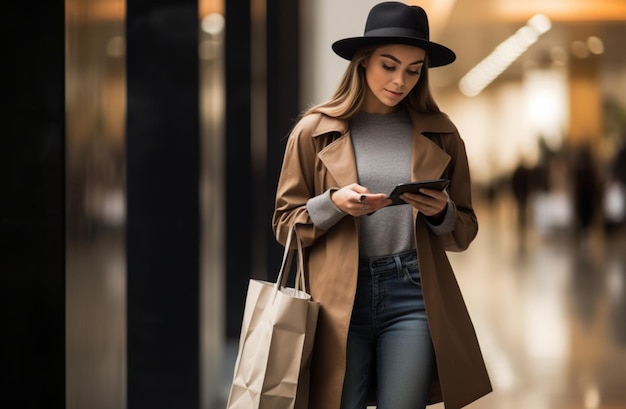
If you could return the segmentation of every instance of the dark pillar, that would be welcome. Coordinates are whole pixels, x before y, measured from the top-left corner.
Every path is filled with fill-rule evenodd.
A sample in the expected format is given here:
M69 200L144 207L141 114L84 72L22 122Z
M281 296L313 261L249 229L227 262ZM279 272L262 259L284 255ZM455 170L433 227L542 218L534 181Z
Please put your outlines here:
M231 339L239 337L247 285L253 270L254 246L267 249L267 257L262 257L266 265L258 269L267 271L267 279L273 279L279 268L283 248L276 242L271 229L271 218L274 206L275 192L287 135L299 113L298 36L298 2L291 0L267 1L265 15L267 60L266 75L267 79L267 98L265 102L267 111L267 153L265 169L252 170L251 141L251 37L250 25L251 17L250 3L236 0L226 0L226 19L225 54L227 97L225 142L226 148L226 243L227 337ZM254 242L254 237L261 237L265 243ZM262 228L263 232L253 232L252 228ZM254 220L255 215L263 220ZM260 176L253 172L264 172ZM263 183L261 187L252 184ZM254 205L263 209L253 209Z
M198 6L196 0L127 0L127 81L128 103L126 135L127 141L127 212L128 376L128 409L199 408L199 145Z
M65 223L64 138L65 134L64 59L64 1L13 2L4 6L0 19L0 34L4 40L2 88L4 102L0 132L2 139L0 151L0 297L3 347L1 366L4 373L0 406L27 408L65 408Z
M267 129L267 204L268 244L267 267L269 272L277 272L283 252L282 248L275 239L269 225L273 211L277 183L283 159L286 138L300 113L299 84L299 2L292 0L267 1Z
M225 163L226 185L226 272L225 276L226 286L226 334L228 338L239 338L246 291L252 268L252 240L253 212L250 206L255 206L257 201L253 194L251 163L251 94L250 1L226 0L225 5L226 26L225 41L226 103L225 140L226 159Z

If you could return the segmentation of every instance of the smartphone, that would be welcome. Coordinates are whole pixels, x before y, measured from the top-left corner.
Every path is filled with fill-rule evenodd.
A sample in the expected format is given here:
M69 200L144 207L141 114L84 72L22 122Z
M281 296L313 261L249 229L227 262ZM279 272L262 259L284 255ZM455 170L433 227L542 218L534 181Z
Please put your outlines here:
M392 205L396 205L407 204L399 196L404 193L408 193L423 194L420 189L424 188L442 191L447 188L450 182L448 179L433 179L435 180L430 180L415 182L403 183L396 186L388 196L392 201Z

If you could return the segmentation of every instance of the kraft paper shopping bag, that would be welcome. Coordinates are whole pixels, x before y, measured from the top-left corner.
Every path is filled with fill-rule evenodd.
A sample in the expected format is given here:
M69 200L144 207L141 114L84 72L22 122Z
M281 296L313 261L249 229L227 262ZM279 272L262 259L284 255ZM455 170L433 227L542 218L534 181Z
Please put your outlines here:
M310 361L314 342L319 306L306 291L304 273L303 248L293 228L287 238L282 264L275 283L252 279L249 282L243 319L239 347L227 409L305 409L308 405ZM294 288L286 288L287 277L290 270L293 251L297 252L298 261ZM297 242L296 250L290 250L294 235Z

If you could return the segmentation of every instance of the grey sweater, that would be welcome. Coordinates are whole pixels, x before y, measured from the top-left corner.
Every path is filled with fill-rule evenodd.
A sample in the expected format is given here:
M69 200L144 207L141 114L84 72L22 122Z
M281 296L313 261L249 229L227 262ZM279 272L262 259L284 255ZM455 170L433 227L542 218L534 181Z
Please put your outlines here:
M360 112L352 118L350 125L351 136L356 160L359 184L368 188L371 193L384 193L389 194L395 185L411 181L410 177L412 140L412 124L406 111L401 110L390 114L382 115ZM375 257L402 253L415 249L412 206L407 205L385 207L371 215L360 217L359 251L361 257ZM307 210L314 224L327 231L346 215L335 206L330 197L331 189L323 194L312 198L307 203ZM443 223L432 227L434 231L450 231L454 223L454 207L450 202Z

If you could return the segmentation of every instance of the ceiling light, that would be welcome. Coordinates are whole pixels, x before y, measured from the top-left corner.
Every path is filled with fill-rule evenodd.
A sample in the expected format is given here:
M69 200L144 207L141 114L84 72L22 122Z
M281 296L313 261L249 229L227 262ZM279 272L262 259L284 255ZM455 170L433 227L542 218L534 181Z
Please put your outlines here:
M598 37L594 36L592 36L587 39L587 46L590 52L596 55L600 55L604 53L604 44L602 40Z
M518 31L495 48L493 52L480 62L465 75L459 82L459 87L462 93L468 96L476 96L514 62L521 55L533 44L537 41L539 37L551 28L551 23L548 17L541 14L537 14L530 19L525 26L521 27Z

